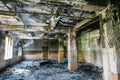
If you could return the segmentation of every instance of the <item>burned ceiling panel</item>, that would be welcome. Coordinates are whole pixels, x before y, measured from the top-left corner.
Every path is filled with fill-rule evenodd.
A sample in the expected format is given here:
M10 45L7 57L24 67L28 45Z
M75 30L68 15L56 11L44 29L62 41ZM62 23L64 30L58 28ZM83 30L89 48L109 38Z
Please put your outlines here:
M9 10L4 4L1 0L0 3L0 10L5 11L9 11Z
M120 11L120 1L118 0L110 0L110 3L114 5L119 8Z
M46 17L47 16L36 15L38 16L34 15L27 14L23 14L19 16L22 16L19 18L21 18L23 22L26 26L26 27L30 28L28 27L39 27L37 26L41 27L44 26L48 26L48 24L46 24L46 20L50 18L48 16Z
M24 27L24 25L19 17L15 16L12 16L0 15L0 27L7 27L5 28L11 27L15 27L17 25L20 27Z
M40 12L44 14L36 14L38 15L34 14L31 15L27 14L21 14L22 19L25 24L28 25L33 25L31 24L35 25L34 24L38 25L40 24L41 26L54 26L55 28L55 24L57 26L61 25L59 26L69 26L69 27L73 26L78 22L82 19L80 18L92 18L90 17L94 14L91 14L95 12L91 11L88 11L78 10L70 8L59 8L58 6L56 7L52 5L46 5L48 6L39 4L32 5L30 4L31 5L25 4L16 4L17 6L17 10L19 10L21 12L34 12L38 13ZM52 14L50 15L45 15L47 14ZM58 3L61 5L60 3L62 2ZM45 24L48 23L50 24ZM38 24L36 23L40 23ZM59 14L60 13L62 14ZM71 18L68 18L69 17Z
M95 5L91 5L90 0L89 1L87 0L0 0L4 5L6 7L7 11L6 13L10 13L15 15L16 16L17 16L22 20L24 28L20 29L17 25L16 28L9 28L5 29L4 27L4 30L7 30L11 32L15 35L15 32L19 37L26 38L24 37L31 39L35 38L39 38L42 36L37 36L43 33L43 36L47 36L46 35L50 37L55 37L61 33L62 33L62 35L66 34L66 31L60 31L60 28L63 27L64 27L64 29L75 26L76 24L85 19L93 19L96 14L96 12L101 10L105 8L103 6L99 6L99 3L95 3L94 1L92 2L96 4ZM17 20L19 21L18 17ZM4 11L3 15L5 13ZM10 24L12 23L7 23ZM3 28L2 29L3 31Z
M110 0L84 0L86 1L90 4L103 6L107 6L108 5L108 1Z

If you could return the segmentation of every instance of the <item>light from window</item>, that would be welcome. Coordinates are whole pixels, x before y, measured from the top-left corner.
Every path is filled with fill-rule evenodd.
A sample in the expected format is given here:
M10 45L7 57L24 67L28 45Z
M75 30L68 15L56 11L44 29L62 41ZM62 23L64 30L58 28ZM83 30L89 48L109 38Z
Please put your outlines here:
M13 38L9 36L6 36L5 41L5 55L4 59L6 60L7 59L11 59L13 55Z

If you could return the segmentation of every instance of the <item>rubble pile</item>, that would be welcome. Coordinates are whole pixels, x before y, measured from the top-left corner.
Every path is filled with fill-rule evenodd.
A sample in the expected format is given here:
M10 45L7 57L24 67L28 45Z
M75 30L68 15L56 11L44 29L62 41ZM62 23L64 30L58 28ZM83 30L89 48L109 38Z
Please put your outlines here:
M42 61L24 61L19 64L16 65L12 67L8 68L4 72L0 74L0 80L102 80L102 73L103 73L101 68L95 67L93 65L84 63L79 63L78 66L78 70L76 71L68 71L67 67L67 63L62 64L58 64L57 61L46 61L40 60Z

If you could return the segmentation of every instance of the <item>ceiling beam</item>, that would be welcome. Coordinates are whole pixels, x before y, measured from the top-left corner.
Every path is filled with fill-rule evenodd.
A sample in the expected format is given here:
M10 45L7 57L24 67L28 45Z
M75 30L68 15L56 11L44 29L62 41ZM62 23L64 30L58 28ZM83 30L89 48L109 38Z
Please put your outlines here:
M9 9L6 5L6 3L5 5L3 1L0 1L0 12L1 10L0 14L10 15L14 15L15 14L7 13L7 12L11 11ZM5 14L5 12L6 12L6 13Z
M20 28L24 28L24 25L17 25L5 24L0 24L0 28L17 28L15 27Z
M0 2L0 10L6 11L10 11L9 10L1 0Z
M7 11L1 11L0 9L0 15L7 15L12 16L16 14L34 14L39 15L37 14L44 15L48 15L53 16L54 15L55 17L56 14L45 13L39 12L22 12L18 11L20 12L12 11L13 12ZM86 17L76 16L70 16L62 14L63 15L59 15L59 16L63 16L67 17L76 18L87 19L91 19L92 18L94 14L90 14L92 15L90 17Z
M24 25L20 19L16 16L10 16L0 15L0 27L24 27Z
M44 37L46 36L38 37L34 37L30 36L32 37L26 36L25 37L19 36L19 39L37 39L46 40L47 38L48 42L50 40L58 40L58 37Z
M20 32L35 32L48 33L45 29L36 28L38 29L35 28L37 27L32 28L28 28L24 29L26 28L16 27L9 27L7 28L2 28L0 29L6 31L17 32L15 31Z
M48 15L56 15L54 14L45 13L39 12L28 12L18 11L20 12L15 11L9 12L11 11L6 11L0 10L0 14L4 15L5 14L35 14Z
M1 28L1 30L15 32L15 31L20 32L29 32L27 33L31 32L35 32L46 33L54 32L51 30L51 31L46 30L49 28L47 27L38 27L28 28L24 29L26 28L16 27L9 27L5 28ZM58 27L60 28L56 28L54 31L56 33L67 33L69 31L68 28L69 27ZM41 28L42 28L42 29L41 30Z
M36 1L36 5L38 2L38 4L43 5L47 5L45 6L51 5L53 8L53 6L57 7L70 8L81 10L92 11L100 11L104 9L106 7L104 6L95 5L91 4L87 4L87 2L83 2L85 3L81 2L77 3L75 1L74 5L70 3L69 4L64 2L58 1L50 1L46 0L48 1L44 0L46 1ZM6 0L9 2L13 2L17 3L26 4L26 1L19 0L15 1L17 0ZM33 0L33 3L32 2L28 2L31 3L27 5L29 5L33 4L33 5L35 5Z
M26 25L22 24L24 25L11 24L0 24L0 27L8 27L15 28L13 27L17 28L15 27L20 28L22 28L26 26L30 26L37 27L44 27L46 26L36 25Z
M92 24L99 20L100 19L96 19L97 17L98 16L94 17L93 19L85 19L82 21L78 23L73 27L73 31L75 31L76 32L84 27Z
M36 3L35 4L37 3L42 5L45 5L48 6L48 5L52 5L52 6L64 7L64 8L69 8L69 7L72 8L72 7L77 9L83 9L84 10L84 9L89 11L89 10L92 10L92 11L98 11L105 8L105 6L93 5L92 4L87 4L87 2L80 2L78 3L77 1L72 2L74 3L74 5L71 4L71 3L68 3L63 1L49 1L49 0L45 0L45 1L36 1ZM26 2L25 1L19 0L18 1L15 0L10 0L10 1L7 0L8 2L18 2L18 3L26 4ZM33 3L32 2L28 2L34 5L34 0ZM74 2L75 2L75 3ZM76 5L75 5L76 4Z
M60 5L53 4L55 5L51 4L53 3L49 4L42 4L42 1L41 4L44 5L51 5L60 7L66 8L70 8L79 10L88 11L100 11L106 8L105 7L105 6L94 5L90 4L83 4L85 5L82 4L78 6L78 7L73 5L69 6L65 5L67 6L63 6L61 3L61 7ZM39 4L40 4L41 3L39 3Z
M84 20L78 23L73 27L73 31L78 31L80 27L89 22L90 21L92 20L90 19L84 19Z
M83 5L82 8L83 10L92 11L100 11L106 8L105 6L92 5L88 4L87 5Z
M42 39L44 38L36 37L18 37L21 39L30 39L28 40L32 39L30 40L37 39Z

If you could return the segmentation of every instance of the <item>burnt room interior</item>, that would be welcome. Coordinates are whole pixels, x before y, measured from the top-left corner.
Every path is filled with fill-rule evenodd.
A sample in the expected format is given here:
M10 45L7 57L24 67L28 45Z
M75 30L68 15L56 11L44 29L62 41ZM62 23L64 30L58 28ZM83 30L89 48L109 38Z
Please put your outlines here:
M0 0L0 80L120 80L120 23L120 0Z

